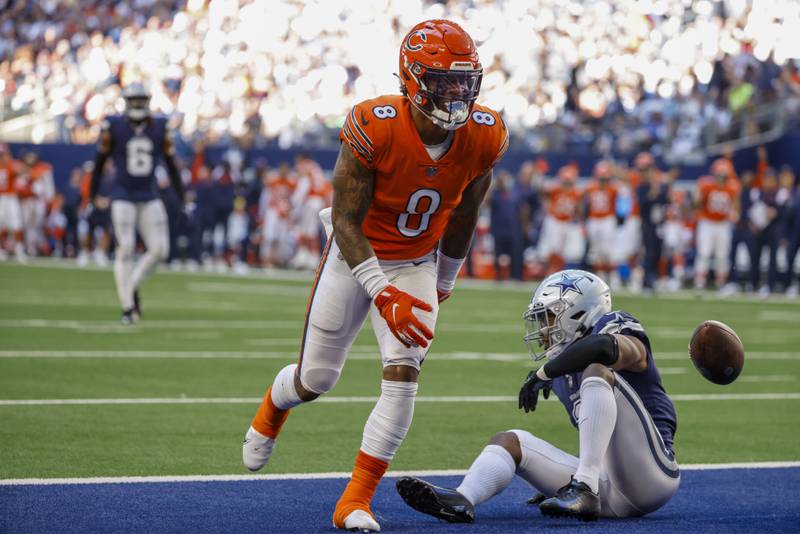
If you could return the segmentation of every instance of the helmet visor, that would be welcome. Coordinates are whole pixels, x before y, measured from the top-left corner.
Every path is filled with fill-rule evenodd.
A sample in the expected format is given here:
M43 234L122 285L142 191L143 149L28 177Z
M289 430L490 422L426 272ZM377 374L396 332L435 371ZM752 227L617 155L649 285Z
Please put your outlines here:
M428 69L421 76L421 85L428 102L428 112L444 123L456 125L462 125L467 121L472 105L477 98L480 88L482 77L482 70L446 70Z

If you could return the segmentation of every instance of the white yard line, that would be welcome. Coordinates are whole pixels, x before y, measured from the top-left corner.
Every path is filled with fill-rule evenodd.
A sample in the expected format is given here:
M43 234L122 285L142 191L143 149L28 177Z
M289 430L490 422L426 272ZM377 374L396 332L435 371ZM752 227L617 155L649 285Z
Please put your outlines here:
M147 358L206 359L213 358L270 359L297 358L297 351L170 351L148 350L0 350L0 358ZM509 362L531 362L530 357L521 352L517 353L483 352L467 352L459 351L438 353L434 351L427 356L427 361L486 361ZM747 352L745 360L777 360L800 361L800 352ZM299 346L300 340L296 338L252 338L245 341L248 345L269 347L271 340L273 345ZM377 357L379 350L377 346L367 345L354 345L348 358L352 360L373 359ZM656 362L672 360L689 362L689 358L687 352L656 352ZM670 367L659 367L667 374L680 371L665 371Z
M322 472L318 473L251 474L156 476L89 477L83 478L38 478L0 479L0 486L20 486L107 484L160 483L267 481L337 479L350 479L351 472ZM681 464L680 469L686 471L696 471L735 469L771 469L800 467L800 461L768 461L761 462L724 463L714 464ZM463 476L467 470L453 469L444 470L388 471L385 476L391 478L407 476L429 477L444 476Z
M99 398L77 399L10 399L0 400L0 406L108 405L171 405L194 404L249 404L261 402L261 397L168 397L164 398ZM729 394L678 394L669 396L674 401L725 401L734 400L738 401L757 400L800 400L800 393L733 393ZM420 396L415 399L419 403L482 403L517 402L517 396L499 395L491 396ZM324 396L314 402L319 403L355 404L360 403L376 403L379 397L371 396ZM558 402L556 398L552 397L547 402Z

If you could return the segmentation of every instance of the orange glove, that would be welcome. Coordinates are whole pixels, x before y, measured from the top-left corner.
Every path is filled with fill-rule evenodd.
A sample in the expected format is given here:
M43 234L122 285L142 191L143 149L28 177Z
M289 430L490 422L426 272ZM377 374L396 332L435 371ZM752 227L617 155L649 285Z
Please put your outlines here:
M441 303L446 300L451 296L451 292L445 292L441 290L437 289L438 303L442 304Z
M413 314L413 307L426 311L431 312L433 308L429 304L416 298L392 285L388 285L375 296L374 302L395 337L408 348L415 344L424 348L428 346L428 341L433 339L433 333Z

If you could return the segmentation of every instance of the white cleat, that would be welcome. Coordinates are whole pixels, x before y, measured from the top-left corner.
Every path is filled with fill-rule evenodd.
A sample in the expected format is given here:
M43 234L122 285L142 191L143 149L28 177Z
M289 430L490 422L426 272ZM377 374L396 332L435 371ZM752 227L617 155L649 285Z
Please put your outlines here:
M380 526L371 514L363 510L356 509L345 518L344 529L349 531L366 533L367 532L380 532Z
M243 463L248 470L253 471L258 471L267 463L273 451L275 444L275 439L269 438L261 434L251 426L247 432L243 444L242 455Z

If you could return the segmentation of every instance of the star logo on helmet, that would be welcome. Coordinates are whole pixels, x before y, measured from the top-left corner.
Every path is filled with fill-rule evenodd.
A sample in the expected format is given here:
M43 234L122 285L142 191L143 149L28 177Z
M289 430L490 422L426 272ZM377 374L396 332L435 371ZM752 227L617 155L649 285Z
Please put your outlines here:
M578 282L584 279L586 277L579 275L571 275L567 273L561 274L561 280L550 284L546 287L558 287L560 291L560 297L564 296L571 291L577 294L584 294L580 287L578 287Z

